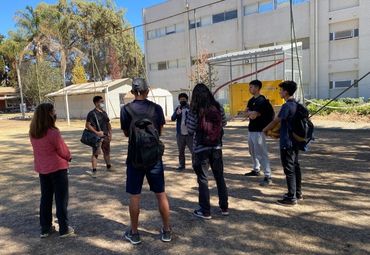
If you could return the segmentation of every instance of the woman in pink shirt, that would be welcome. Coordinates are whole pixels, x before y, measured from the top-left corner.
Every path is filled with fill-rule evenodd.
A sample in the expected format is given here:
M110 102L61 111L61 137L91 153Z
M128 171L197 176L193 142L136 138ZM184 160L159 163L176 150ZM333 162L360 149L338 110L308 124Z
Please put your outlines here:
M40 184L41 188L40 217L41 232L40 237L43 238L48 237L51 233L55 232L55 228L52 224L52 211L53 197L55 194L56 211L59 227L59 232L61 237L67 237L74 234L73 228L69 226L67 209L68 203L68 170L71 159L71 154L58 129L55 125L56 117L54 106L49 103L41 103L36 109L30 125L30 129L29 133L34 155L34 163L35 171L39 173Z

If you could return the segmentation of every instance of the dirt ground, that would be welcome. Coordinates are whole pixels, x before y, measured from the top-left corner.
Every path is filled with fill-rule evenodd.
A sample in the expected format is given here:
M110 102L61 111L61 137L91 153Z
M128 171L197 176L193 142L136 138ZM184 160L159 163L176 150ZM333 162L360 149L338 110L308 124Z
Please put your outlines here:
M245 254L370 254L370 130L317 129L316 138L309 152L301 154L301 163L304 175L303 182L304 201L294 208L281 207L274 202L286 191L286 185L280 164L277 142L269 139L274 184L268 188L258 186L260 178L247 178L242 175L251 169L246 140L247 128L240 126L228 126L225 131L224 148L225 178L229 189L230 217L219 216L217 209L218 200L214 180L210 178L210 188L212 196L212 221L204 221L191 216L193 209L197 208L197 182L189 163L186 172L176 172L177 160L174 125L167 125L163 137L166 148L164 160L167 190L171 205L172 221L174 236L172 243L162 243L159 239L160 220L154 196L149 191L146 183L142 196L142 209L140 217L140 227L143 244L134 247L122 239L122 233L129 225L128 197L125 191L125 160L127 140L118 129L118 123L114 123L114 138L112 150L114 173L101 172L96 180L84 174L89 167L90 150L79 142L83 122L73 122L69 128L63 123L58 124L73 154L73 161L70 168L70 201L69 208L70 220L77 232L77 237L61 240L56 234L40 241L38 213L40 191L37 174L33 170L32 152L27 134L28 121L1 120L0 125L0 191L0 254L182 254L226 254L230 255Z

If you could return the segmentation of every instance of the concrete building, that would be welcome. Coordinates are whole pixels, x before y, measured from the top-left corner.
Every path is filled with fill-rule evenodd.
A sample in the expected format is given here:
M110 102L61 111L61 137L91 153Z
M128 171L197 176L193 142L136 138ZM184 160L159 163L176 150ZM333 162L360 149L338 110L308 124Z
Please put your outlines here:
M143 22L147 23L190 10L190 12L149 24L144 27L145 39L145 58L149 81L153 86L168 89L175 95L182 91L190 90L193 84L189 83L193 60L205 52L211 56L218 56L226 53L289 43L290 39L290 17L289 0L226 0L222 2L214 0L169 0L163 3L147 8L143 10ZM302 59L303 87L306 98L332 98L370 70L370 0L293 0L296 36L302 44ZM358 86L350 90L344 97L370 97L370 76L360 82ZM217 70L218 76L217 85L227 82L230 76L228 69ZM242 68L234 68L232 73L235 78L244 74ZM227 100L228 95L226 91L218 97ZM205 7L196 9L211 3L216 3Z

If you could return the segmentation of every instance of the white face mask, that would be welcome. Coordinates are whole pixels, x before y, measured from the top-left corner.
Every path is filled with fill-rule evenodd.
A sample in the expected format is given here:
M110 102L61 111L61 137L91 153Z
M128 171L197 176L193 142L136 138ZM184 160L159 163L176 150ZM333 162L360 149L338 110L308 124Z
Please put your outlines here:
M104 103L100 103L99 105L101 109L105 108L105 104Z

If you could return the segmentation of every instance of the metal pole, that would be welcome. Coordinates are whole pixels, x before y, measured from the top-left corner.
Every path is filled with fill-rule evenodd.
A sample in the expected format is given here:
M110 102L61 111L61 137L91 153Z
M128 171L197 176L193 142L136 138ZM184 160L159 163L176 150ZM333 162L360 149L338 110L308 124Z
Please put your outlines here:
M38 92L39 104L41 103L40 87L39 83L38 70L38 61L37 58L35 62L36 72L36 79Z
M18 61L16 58L16 69L18 81L19 90L20 90L21 103L21 107L22 119L26 119L25 118L24 104L23 93L21 81L20 70L18 65Z
M66 113L66 117L68 126L70 126L70 119L69 106L68 97L68 93L65 87L65 97Z
M294 79L294 59L293 54L294 56L293 41L293 0L290 0L290 24L291 40L291 73L292 71L291 77L292 82Z
M65 71L64 69L63 76L63 85L65 92L65 103L66 117L68 126L70 126L70 118L69 107L68 98L66 86Z
M258 71L257 73L258 68L257 57L257 53L255 53L255 60L254 58L255 64L255 68L256 74L255 75L255 79L258 79Z
M134 26L133 30L134 36L134 46L135 50L134 48L135 53L134 51L135 55L135 66L136 72L135 76L137 77L139 74L138 66L137 62L138 64L137 56L137 52L136 37L136 30Z
M195 44L196 52L197 66L196 64L197 72L197 80L199 83L200 79L199 64L199 58L198 45L197 28L196 12L194 8L194 14L195 30Z
M208 65L208 71L209 85L211 92L212 92L213 85L212 82L211 64L209 62Z
M106 105L106 110L108 117L109 115L109 101L110 103L109 94L108 86L105 91Z

